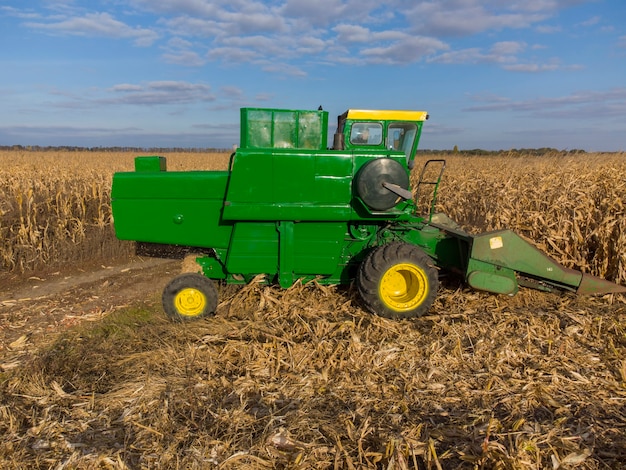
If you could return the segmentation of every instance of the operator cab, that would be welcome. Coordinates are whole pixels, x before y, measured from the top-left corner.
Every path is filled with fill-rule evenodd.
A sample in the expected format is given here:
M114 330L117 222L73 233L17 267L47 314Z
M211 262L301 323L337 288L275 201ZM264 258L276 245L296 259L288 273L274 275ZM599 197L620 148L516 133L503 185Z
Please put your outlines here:
M423 123L428 118L428 114L422 111L374 110L349 110L339 116L337 130L334 137L333 148L337 150L357 149L368 150L391 150L404 152L407 160L407 165L412 166Z

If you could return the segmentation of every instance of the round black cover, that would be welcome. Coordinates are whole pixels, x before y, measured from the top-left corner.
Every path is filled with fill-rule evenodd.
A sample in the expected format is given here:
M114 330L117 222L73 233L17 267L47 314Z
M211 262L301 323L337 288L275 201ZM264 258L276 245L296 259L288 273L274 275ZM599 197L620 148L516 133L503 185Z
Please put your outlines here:
M395 206L399 201L399 196L383 186L384 183L390 183L398 185L404 189L408 189L409 183L409 177L404 167L397 161L387 158L379 158L366 163L357 174L355 184L357 194L371 210L382 211L387 210Z

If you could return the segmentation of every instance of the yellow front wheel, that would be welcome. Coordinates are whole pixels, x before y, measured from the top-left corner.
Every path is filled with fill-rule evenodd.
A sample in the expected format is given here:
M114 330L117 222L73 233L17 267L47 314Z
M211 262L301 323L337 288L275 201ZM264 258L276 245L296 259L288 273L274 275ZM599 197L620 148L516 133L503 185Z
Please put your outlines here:
M207 301L206 297L202 291L195 288L190 287L183 289L175 295L174 302L176 309L181 315L194 317L202 313L206 307Z
M418 247L405 243L396 242L377 247L371 251L361 264L357 277L357 287L365 305L372 313L391 318L402 318L419 316L428 312L434 301L438 287L438 274L431 258Z
M218 297L217 289L212 281L201 274L195 273L185 273L173 279L164 289L162 299L163 307L166 314L174 321L183 321L197 319L214 313L217 307Z

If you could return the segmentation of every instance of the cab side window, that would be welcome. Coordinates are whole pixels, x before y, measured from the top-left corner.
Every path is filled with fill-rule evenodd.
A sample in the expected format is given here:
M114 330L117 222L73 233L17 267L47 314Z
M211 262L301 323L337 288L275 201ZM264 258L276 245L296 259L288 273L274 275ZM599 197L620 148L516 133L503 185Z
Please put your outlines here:
M387 148L390 149L405 152L408 161L412 150L417 130L417 126L413 123L394 123L389 125L387 137Z
M350 143L358 145L380 145L382 142L382 124L374 122L367 122L363 123L354 123L352 126L350 136Z

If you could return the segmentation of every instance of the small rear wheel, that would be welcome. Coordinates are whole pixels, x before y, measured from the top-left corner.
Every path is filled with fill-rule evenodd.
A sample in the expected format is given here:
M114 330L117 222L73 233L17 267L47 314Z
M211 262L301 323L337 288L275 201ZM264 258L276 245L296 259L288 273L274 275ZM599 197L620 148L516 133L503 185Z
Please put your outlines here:
M419 248L410 244L398 242L394 242L373 249L362 262L357 275L357 287L364 304L370 312L388 318L404 318L417 317L423 315L429 311L436 296L439 282L438 273L430 257Z
M217 308L218 298L218 293L213 281L201 274L195 273L186 273L176 277L169 282L163 290L162 299L163 308L168 317L176 322L193 320L214 314Z

